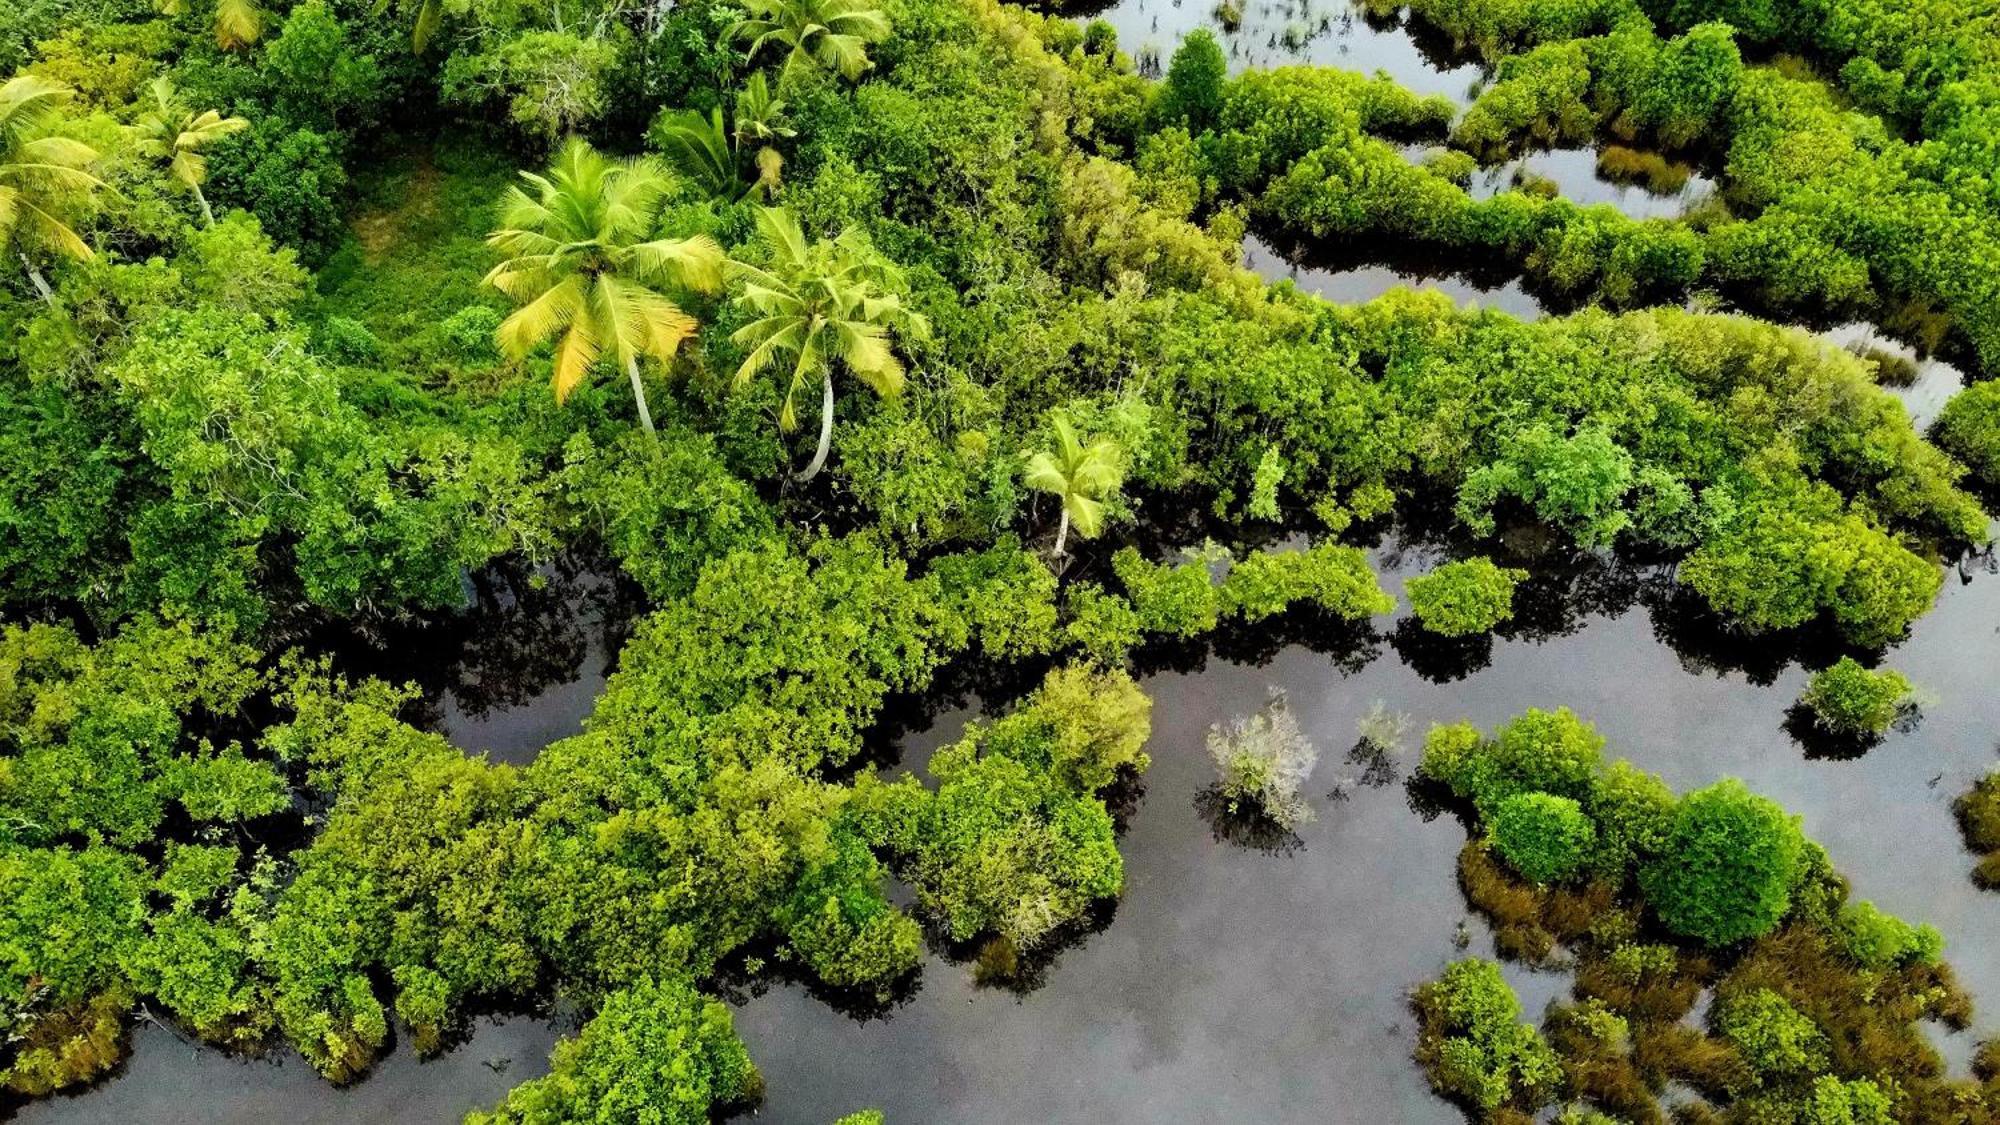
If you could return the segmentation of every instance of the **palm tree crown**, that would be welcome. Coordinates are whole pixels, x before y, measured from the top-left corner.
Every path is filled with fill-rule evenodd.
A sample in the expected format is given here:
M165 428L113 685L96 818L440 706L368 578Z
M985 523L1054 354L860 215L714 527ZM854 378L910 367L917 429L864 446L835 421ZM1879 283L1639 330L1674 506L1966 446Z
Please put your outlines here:
M902 275L857 229L844 230L837 238L808 244L792 212L779 208L758 208L758 232L771 260L766 268L733 261L729 269L743 284L736 300L758 316L733 334L732 341L750 350L734 376L739 387L783 356L792 356L778 419L782 431L797 429L796 396L816 374L822 381L822 425L817 453L798 479L810 480L824 464L830 445L833 399L833 370L836 361L884 398L899 394L905 382L904 367L890 348L891 327L907 342L928 338L928 320L901 305Z
M194 193L208 224L213 226L214 218L201 187L206 178L206 160L200 149L248 127L249 122L241 117L224 118L214 109L196 114L180 102L168 77L159 75L150 85L156 107L142 117L135 128L137 150L144 155L169 161L169 175Z
M1067 535L1072 523L1080 536L1091 539L1101 531L1106 508L1102 498L1116 491L1122 482L1122 451L1113 439L1099 436L1087 443L1080 441L1071 423L1060 415L1053 420L1056 442L1054 450L1034 453L1025 465L1024 482L1033 489L1059 496L1063 510L1054 552L1058 557L1064 553Z
M22 261L44 299L51 297L49 288L27 256L30 249L45 249L83 261L92 257L92 249L62 218L69 207L103 184L86 170L98 155L88 144L52 133L71 94L67 86L36 76L23 74L0 84L0 247L11 248Z
M654 139L671 163L715 199L731 203L760 191L767 199L776 193L783 161L774 142L796 135L783 119L785 104L772 93L762 73L752 75L734 103L733 128L725 129L722 108L714 107L707 116L686 108L662 113L654 128Z
M254 0L216 0L214 23L214 31L218 46L226 50L237 50L255 43L262 34L264 17ZM155 9L163 15L178 16L187 11L187 0L155 0Z
M779 76L781 83L800 69L817 65L834 70L852 82L873 65L866 52L866 45L887 38L891 27L885 14L865 0L745 0L746 17L730 27L725 37L732 42L748 42L746 55L754 60L769 44L789 48Z
M543 341L557 338L553 388L558 401L566 400L600 355L608 351L630 377L642 424L650 433L653 428L637 366L642 355L667 364L698 323L660 290L669 286L708 292L720 287L723 256L718 244L703 234L684 239L650 239L671 176L655 159L619 160L600 154L580 139L572 139L560 150L546 174L521 173L529 189L511 187L503 200L501 225L487 240L507 257L484 280L521 304L497 329L498 344L517 361Z

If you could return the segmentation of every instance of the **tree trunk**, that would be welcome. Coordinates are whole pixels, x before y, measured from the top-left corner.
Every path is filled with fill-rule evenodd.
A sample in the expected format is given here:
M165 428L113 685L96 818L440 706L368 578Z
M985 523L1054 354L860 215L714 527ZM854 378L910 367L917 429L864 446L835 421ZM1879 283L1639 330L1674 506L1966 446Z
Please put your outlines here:
M626 367L634 395L640 421L644 430L652 437L658 437L650 413L646 396L643 387L636 355L627 358Z
M189 185L199 205L207 226L213 228L215 221L211 207L198 185Z
M1067 506L1063 505L1061 509L1058 534L1054 549L1054 555L1059 558L1064 556L1067 532L1069 528L1070 518Z
M823 396L821 426L816 452L810 463L793 478L802 483L812 480L821 470L829 456L834 406L834 391L830 365L823 374Z
M27 257L24 253L20 253L20 259L32 284L44 302L53 305L53 294L52 289L41 273Z

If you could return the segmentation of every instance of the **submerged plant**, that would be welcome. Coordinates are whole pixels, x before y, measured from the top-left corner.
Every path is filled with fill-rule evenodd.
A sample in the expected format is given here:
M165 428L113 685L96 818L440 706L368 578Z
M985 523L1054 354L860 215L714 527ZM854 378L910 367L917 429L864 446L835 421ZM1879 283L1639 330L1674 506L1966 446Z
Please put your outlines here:
M1272 687L1266 705L1258 711L1211 727L1206 742L1218 773L1220 791L1232 810L1257 812L1288 831L1311 820L1313 812L1300 793L1318 761L1318 750L1306 739L1290 709L1285 691Z

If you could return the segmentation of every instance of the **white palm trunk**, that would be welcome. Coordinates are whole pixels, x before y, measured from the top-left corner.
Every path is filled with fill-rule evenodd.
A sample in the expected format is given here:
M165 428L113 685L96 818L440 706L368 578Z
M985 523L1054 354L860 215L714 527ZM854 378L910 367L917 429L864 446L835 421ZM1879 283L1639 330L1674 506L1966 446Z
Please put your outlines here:
M814 457L805 468L795 475L794 479L801 483L810 481L821 471L829 455L834 408L834 391L830 367L823 374L823 395L820 432Z
M631 383L641 424L649 436L657 436L654 424L651 417L641 378L636 353L627 359L626 365L627 373Z

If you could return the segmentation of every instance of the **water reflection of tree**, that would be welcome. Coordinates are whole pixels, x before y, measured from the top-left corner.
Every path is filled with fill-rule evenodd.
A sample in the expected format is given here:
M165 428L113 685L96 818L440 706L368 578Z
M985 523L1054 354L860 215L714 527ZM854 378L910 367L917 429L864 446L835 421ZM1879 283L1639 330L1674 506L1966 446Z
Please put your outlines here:
M1211 784L1196 793L1193 802L1196 812L1210 828L1216 842L1277 856L1294 855L1305 847L1302 838L1250 803L1230 800L1219 784Z
M639 592L599 560L568 553L538 567L518 558L503 559L468 577L469 605L455 612L411 615L392 620L363 622L321 640L344 672L416 684L423 693L424 713L413 717L436 725L447 695L462 714L473 718L524 705L555 686L577 681L593 648L612 661L643 604Z

